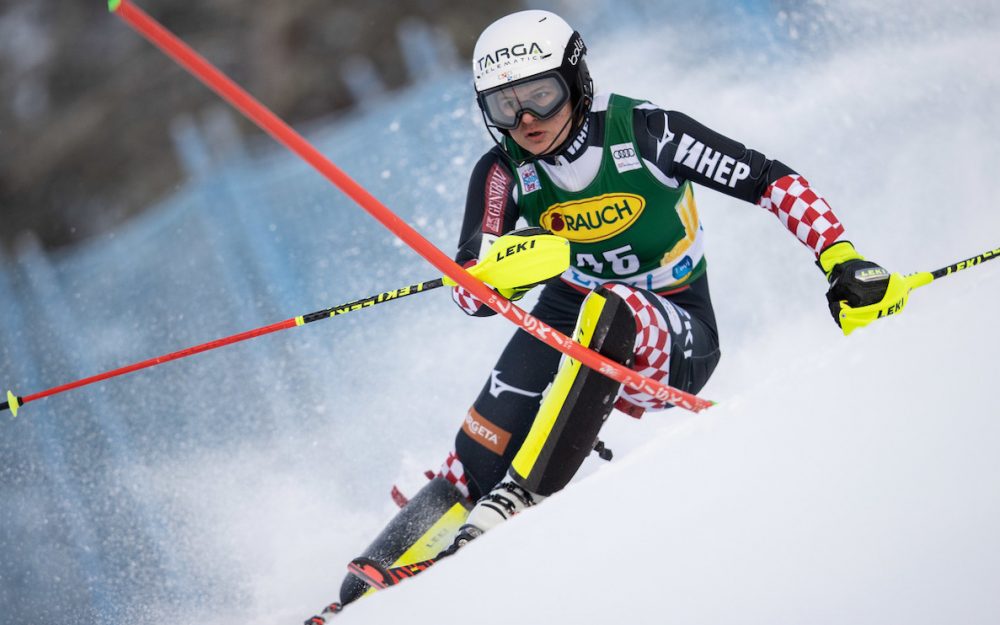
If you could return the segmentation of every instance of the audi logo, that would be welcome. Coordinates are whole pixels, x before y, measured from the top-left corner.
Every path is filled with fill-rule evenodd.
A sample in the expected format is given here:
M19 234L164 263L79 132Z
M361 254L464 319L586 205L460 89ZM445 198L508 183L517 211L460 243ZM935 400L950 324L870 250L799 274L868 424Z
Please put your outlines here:
M616 150L612 153L615 159L631 158L636 156L634 149L630 148Z

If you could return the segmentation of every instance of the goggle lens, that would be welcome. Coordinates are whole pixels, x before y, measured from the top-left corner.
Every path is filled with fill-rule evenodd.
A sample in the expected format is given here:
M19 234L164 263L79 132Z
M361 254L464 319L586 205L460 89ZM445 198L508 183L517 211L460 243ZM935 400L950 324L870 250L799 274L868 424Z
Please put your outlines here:
M569 100L569 93L563 80L558 75L549 75L510 86L500 87L480 95L487 118L497 127L505 129L512 129L517 127L524 112L529 112L538 119L546 119L554 115Z

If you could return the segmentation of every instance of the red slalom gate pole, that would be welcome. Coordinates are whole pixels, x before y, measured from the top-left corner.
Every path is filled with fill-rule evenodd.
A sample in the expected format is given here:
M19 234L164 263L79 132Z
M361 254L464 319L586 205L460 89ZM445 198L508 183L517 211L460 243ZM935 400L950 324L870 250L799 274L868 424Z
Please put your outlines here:
M30 402L123 375L247 340L332 317L367 308L372 306L441 287L443 283L441 277L335 306L230 336L211 341L78 380L25 396L18 396L12 391L7 392L6 401L0 403L0 411L9 409L15 418L20 407Z
M660 400L696 412L712 406L713 402L650 379L583 346L503 298L467 272L342 171L285 122L177 37L128 0L109 0L109 9L135 30L280 143L299 156L441 272L472 293L492 309L545 343L594 370L631 388L650 394Z
M15 395L13 391L7 391L7 401L0 403L0 409L9 409L16 418L19 409L27 403L55 395L112 378L121 376L154 366L253 338L296 326L295 319L285 321L206 343L102 373L35 393L22 396Z

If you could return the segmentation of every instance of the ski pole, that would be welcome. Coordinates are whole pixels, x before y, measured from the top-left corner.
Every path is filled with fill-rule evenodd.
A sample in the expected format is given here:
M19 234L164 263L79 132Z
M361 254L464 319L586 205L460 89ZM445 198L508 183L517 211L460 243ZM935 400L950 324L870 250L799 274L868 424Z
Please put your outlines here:
M964 260L930 272L920 272L906 276L905 278L910 289L915 289L926 285L935 280L978 265L986 261L991 260L1000 256L1000 247L993 249Z
M875 319L891 315L903 309L911 292L940 278L977 265L1000 255L1000 248L995 248L972 257L933 271L908 274L893 273L889 277L886 293L892 292L894 303L878 303L857 307L851 307L843 300L839 303L838 322L845 336L849 335L855 330L868 324Z
M498 288L509 289L542 282L560 275L569 266L569 241L555 235L521 231L507 234L497 239L480 262L469 270L471 274ZM0 404L0 410L9 409L16 418L20 406L32 401L214 349L279 331L359 310L446 285L455 285L449 278L442 277L382 293L198 345L25 396L17 396L11 391L7 391L7 401Z
M0 411L9 409L15 418L20 407L33 401L158 365L272 333L307 324L316 321L344 314L440 287L444 285L444 279L438 279L422 282L332 307L198 345L82 379L29 395L17 396L11 391L7 391L7 401L0 403Z
M198 53L129 0L108 0L109 10L276 140L306 162L443 274L467 290L489 307L539 340L597 372L629 387L649 394L661 401L696 412L712 406L713 402L647 377L584 346L523 310L495 292L456 263L339 168L290 126Z

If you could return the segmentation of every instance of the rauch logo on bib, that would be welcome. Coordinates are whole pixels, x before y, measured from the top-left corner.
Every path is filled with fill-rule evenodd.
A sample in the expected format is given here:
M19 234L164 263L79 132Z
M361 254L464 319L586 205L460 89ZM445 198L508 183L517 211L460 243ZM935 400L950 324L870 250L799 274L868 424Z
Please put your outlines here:
M638 219L645 207L645 199L637 194L614 193L555 205L546 210L540 217L540 225L558 235L575 242L595 242L608 239L623 231Z

